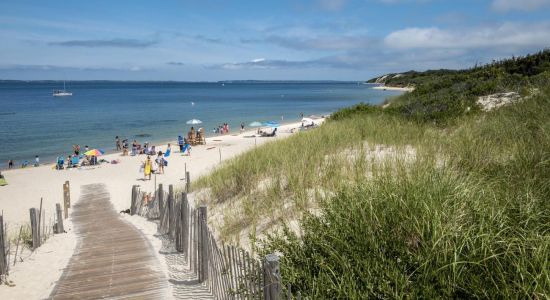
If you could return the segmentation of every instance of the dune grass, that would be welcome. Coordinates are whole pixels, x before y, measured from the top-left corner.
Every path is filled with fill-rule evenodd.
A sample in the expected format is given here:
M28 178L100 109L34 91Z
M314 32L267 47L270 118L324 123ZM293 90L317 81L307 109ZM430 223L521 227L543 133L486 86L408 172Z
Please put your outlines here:
M244 227L257 225L262 222L272 222L299 217L302 212L318 205L316 199L325 194L335 192L351 182L362 182L370 176L370 163L364 160L365 154L378 144L391 145L396 152L404 151L406 145L418 145L436 135L436 130L421 125L413 126L411 122L394 117L376 113L366 118L360 115L338 121L327 122L317 129L296 134L286 139L268 143L258 147L225 163L208 176L200 178L194 185L195 190L209 188L211 197L207 200L207 204L219 204L238 201L240 209L235 211L225 211L223 226L219 228L224 238L231 239ZM365 145L367 137L369 145Z
M544 299L550 296L550 91L546 90L517 104L484 114L466 115L445 128L415 122L378 110L352 110L314 130L261 146L226 163L212 174L199 180L195 189L210 188L215 203L235 202L241 209L226 215L221 227L227 238L245 226L253 226L268 217L276 222L300 218L300 234L286 227L283 231L259 240L256 245L260 255L275 251L282 253L281 266L284 280L305 295L318 299L408 298L527 298ZM377 162L371 154L374 145L385 145L399 155ZM414 148L414 159L406 159L407 148Z

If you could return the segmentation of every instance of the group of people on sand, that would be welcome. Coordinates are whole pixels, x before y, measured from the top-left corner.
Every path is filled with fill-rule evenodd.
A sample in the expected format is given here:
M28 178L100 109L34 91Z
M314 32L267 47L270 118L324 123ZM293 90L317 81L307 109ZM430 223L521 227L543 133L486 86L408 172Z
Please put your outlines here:
M140 154L151 155L157 155L156 146L149 143L150 142L145 142L143 145L139 144L135 139L132 144L131 152L131 156L142 155Z
M178 144L180 153L187 153L188 156L192 155L191 154L191 146L189 141L187 137L185 138L180 135L178 137ZM190 135L194 134L192 131L189 133ZM193 130L193 127L192 128Z
M221 125L220 125L212 131L217 134L229 134L229 124L225 123Z
M12 169L15 167L14 162L11 158L7 163L8 167L8 169ZM29 161L27 160L23 160L25 161L21 162L21 168L25 168L29 166ZM38 155L35 156L35 161L34 166L37 167L40 165L40 159Z
M97 165L102 162L106 162L103 160L98 160L98 157L94 155L87 155L86 153L90 150L88 145L85 145L83 150L80 145L76 144L77 145L73 145L73 152L65 158L64 156L58 156L56 162L55 169L60 170L65 169L76 168L82 166L90 166Z
M156 157L153 161L152 157L156 154L148 154L146 158L142 163L142 167L144 175L144 180L148 179L149 180L151 179L151 175L155 173L158 174L164 174L164 168L168 165L168 161L165 159L167 153L170 153L171 149L170 148L170 144L168 144L168 148L164 154L161 150L156 155Z
M128 154L128 147L129 149L128 139L125 139L121 140L118 135L117 137L116 135L115 140L116 151L120 151L124 152L122 154L123 156L127 156Z

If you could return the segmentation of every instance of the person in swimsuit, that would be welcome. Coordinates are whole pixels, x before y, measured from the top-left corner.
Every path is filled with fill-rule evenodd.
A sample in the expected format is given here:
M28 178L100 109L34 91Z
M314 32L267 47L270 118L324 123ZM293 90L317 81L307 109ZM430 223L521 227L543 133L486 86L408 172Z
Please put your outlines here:
M147 179L147 176L149 180L151 179L152 167L152 162L150 156L147 156L147 158L145 162L144 171L144 179Z

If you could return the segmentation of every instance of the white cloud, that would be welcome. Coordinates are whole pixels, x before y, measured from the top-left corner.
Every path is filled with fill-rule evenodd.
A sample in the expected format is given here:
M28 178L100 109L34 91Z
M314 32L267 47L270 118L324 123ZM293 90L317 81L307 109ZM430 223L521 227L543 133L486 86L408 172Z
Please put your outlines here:
M471 28L467 30L446 30L435 27L421 28L408 28L393 32L387 36L384 40L385 45L392 48L399 49L429 48L430 49L449 49L453 48L464 49L486 48L509 47L520 49L531 47L538 47L542 48L550 46L550 23L545 22L543 23L505 23L499 26L475 28Z
M495 10L504 12L513 10L517 10L530 11L546 6L550 6L550 0L493 0L492 4L492 8Z

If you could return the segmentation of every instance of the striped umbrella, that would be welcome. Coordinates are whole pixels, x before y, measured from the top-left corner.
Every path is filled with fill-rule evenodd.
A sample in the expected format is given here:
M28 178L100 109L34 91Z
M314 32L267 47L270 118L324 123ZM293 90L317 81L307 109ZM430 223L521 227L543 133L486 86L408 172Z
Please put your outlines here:
M84 155L89 156L100 156L104 154L104 151L99 149L92 149L84 153Z

